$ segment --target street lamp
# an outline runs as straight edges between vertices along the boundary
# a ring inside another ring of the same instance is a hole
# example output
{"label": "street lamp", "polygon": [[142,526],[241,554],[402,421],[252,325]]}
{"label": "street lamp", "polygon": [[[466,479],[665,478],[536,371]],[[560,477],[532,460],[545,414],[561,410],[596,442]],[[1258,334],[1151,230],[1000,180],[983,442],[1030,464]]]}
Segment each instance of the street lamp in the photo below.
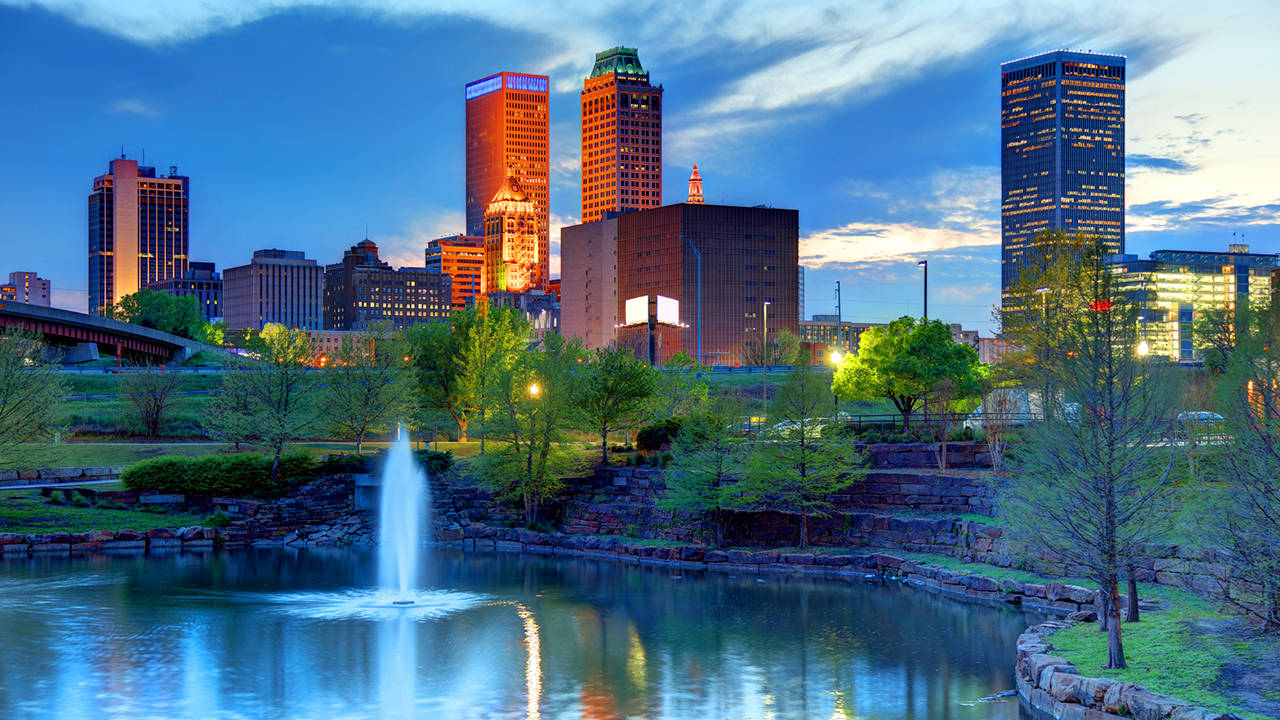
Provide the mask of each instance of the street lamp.
{"label": "street lamp", "polygon": [[[844,356],[838,349],[831,351],[830,359],[834,370],[838,368]],[[835,412],[835,420],[839,421],[839,403],[838,395],[833,388],[832,392],[833,396],[833,404]],[[834,374],[833,376],[833,387],[834,385]]]}
{"label": "street lamp", "polygon": [[1139,357],[1146,358],[1150,353],[1150,346],[1146,339],[1140,341],[1137,347],[1137,353]]}
{"label": "street lamp", "polygon": [[763,301],[763,320],[762,359],[763,366],[762,383],[763,416],[767,419],[767,399],[768,401],[767,378],[770,358],[767,353],[769,353],[767,340],[768,322],[768,308],[771,301]]}
{"label": "street lamp", "polygon": [[927,283],[928,265],[927,260],[920,260],[917,265],[923,269],[923,286],[922,290],[923,302],[923,319],[928,320],[927,303]]}
{"label": "street lamp", "polygon": [[528,387],[528,391],[531,397],[536,397],[539,395],[541,390],[537,383],[533,381]]}

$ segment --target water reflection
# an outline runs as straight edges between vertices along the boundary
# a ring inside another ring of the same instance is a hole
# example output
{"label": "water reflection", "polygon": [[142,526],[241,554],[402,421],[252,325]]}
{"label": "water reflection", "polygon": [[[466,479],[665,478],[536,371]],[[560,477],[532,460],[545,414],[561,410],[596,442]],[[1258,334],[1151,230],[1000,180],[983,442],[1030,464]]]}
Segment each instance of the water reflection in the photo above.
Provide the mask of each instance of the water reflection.
{"label": "water reflection", "polygon": [[677,581],[666,571],[583,560],[437,553],[431,561],[413,608],[384,607],[375,590],[376,560],[358,551],[269,552],[0,562],[0,718],[160,717],[175,718],[406,718],[429,717],[522,718],[1017,718],[1017,704],[975,704],[976,699],[1012,687],[1012,645],[1018,631],[1038,618],[1007,610],[968,606],[911,589],[800,579],[685,575]]}

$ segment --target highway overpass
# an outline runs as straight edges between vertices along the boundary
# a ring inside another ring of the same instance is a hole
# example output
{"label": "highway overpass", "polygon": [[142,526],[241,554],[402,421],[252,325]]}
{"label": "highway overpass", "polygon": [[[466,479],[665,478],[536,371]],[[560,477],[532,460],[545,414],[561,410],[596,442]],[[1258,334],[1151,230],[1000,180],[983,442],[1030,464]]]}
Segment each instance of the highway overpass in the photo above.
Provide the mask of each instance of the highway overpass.
{"label": "highway overpass", "polygon": [[64,350],[64,362],[73,363],[95,359],[100,355],[118,358],[123,361],[147,363],[179,363],[201,350],[221,352],[218,348],[160,331],[102,317],[56,308],[7,301],[0,303],[0,328],[20,328],[41,334],[48,345]]}

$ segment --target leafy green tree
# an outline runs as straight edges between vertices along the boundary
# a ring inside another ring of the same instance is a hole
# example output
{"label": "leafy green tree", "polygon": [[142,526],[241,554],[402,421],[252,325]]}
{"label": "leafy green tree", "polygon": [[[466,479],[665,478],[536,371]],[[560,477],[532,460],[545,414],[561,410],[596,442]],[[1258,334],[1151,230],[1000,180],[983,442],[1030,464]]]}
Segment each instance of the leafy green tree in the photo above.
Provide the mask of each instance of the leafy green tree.
{"label": "leafy green tree", "polygon": [[410,328],[406,334],[411,361],[417,372],[417,385],[423,407],[441,409],[449,413],[458,427],[459,441],[467,442],[470,424],[478,417],[482,418],[488,413],[487,390],[494,381],[499,370],[528,347],[529,325],[517,309],[479,307],[455,313],[448,324],[426,324]]}
{"label": "leafy green tree", "polygon": [[0,465],[14,465],[25,459],[26,453],[17,452],[22,444],[39,440],[51,434],[56,426],[56,415],[65,394],[65,387],[57,363],[47,357],[45,345],[38,334],[16,329],[0,330]]}
{"label": "leafy green tree", "polygon": [[700,411],[707,402],[709,388],[708,383],[698,377],[698,373],[701,368],[692,357],[682,351],[670,357],[661,367],[657,368],[656,386],[652,404],[652,416],[654,420],[659,421],[691,414]]}
{"label": "leafy green tree", "polygon": [[685,422],[672,445],[673,460],[664,473],[666,492],[658,501],[658,506],[667,511],[688,514],[698,518],[703,534],[717,546],[724,546],[724,524],[726,512],[738,504],[736,482],[744,478],[750,446],[730,429],[743,415],[739,404],[727,398],[714,400],[706,411],[693,414]]}
{"label": "leafy green tree", "polygon": [[289,328],[281,324],[267,323],[261,332],[249,338],[246,344],[254,359],[235,362],[225,371],[219,397],[205,419],[212,434],[240,441],[250,439],[269,448],[273,454],[272,481],[277,480],[280,460],[285,444],[301,437],[313,426],[318,418],[318,390],[314,374],[309,372],[313,353],[310,337],[305,330]]}
{"label": "leafy green tree", "polygon": [[107,310],[106,317],[204,342],[208,335],[197,298],[190,296],[175,296],[153,290],[143,289],[124,296]]}
{"label": "leafy green tree", "polygon": [[835,369],[831,390],[844,400],[868,400],[884,398],[890,400],[901,414],[904,430],[908,429],[912,411],[923,400],[940,388],[947,387],[950,398],[969,397],[977,393],[980,387],[980,365],[976,351],[968,345],[954,342],[949,327],[937,320],[919,320],[903,316],[885,326],[868,328],[860,337],[858,352],[844,357]]}
{"label": "leafy green tree", "polygon": [[633,352],[622,347],[600,348],[589,354],[581,367],[575,394],[570,400],[585,426],[598,433],[601,440],[601,463],[608,464],[608,436],[610,432],[632,427],[641,421],[655,390],[655,372],[647,363],[637,358]]}
{"label": "leafy green tree", "polygon": [[178,383],[178,374],[159,368],[149,367],[144,370],[128,373],[121,384],[123,393],[137,411],[148,438],[156,438],[159,434],[166,412],[170,409]]}
{"label": "leafy green tree", "polygon": [[558,335],[552,334],[545,337],[537,351],[522,353],[499,368],[488,395],[494,407],[493,432],[495,439],[503,441],[501,447],[482,462],[481,466],[490,483],[500,497],[519,500],[522,504],[527,525],[536,522],[539,506],[562,491],[565,476],[580,465],[579,458],[561,444],[570,421],[571,402],[577,391],[575,386],[586,352],[578,338],[567,341]]}
{"label": "leafy green tree", "polygon": [[[1083,567],[1098,586],[1102,600],[1102,625],[1108,632],[1108,668],[1126,667],[1121,632],[1119,576],[1124,567],[1170,527],[1175,496],[1170,474],[1176,453],[1164,443],[1169,424],[1172,392],[1166,364],[1151,363],[1136,353],[1140,337],[1136,305],[1113,291],[1113,276],[1105,267],[1106,246],[1097,240],[1078,258],[1063,258],[1078,274],[1064,273],[1063,284],[1054,287],[1055,315],[1047,324],[1056,334],[1047,338],[1056,352],[1042,357],[1036,371],[1046,385],[1079,404],[1073,412],[1064,406],[1024,429],[1025,443],[1018,456],[1016,480],[1001,489],[1001,513],[1015,533],[1033,545],[1060,555],[1067,564]],[[1061,303],[1060,298],[1073,298],[1075,305]]]}
{"label": "leafy green tree", "polygon": [[401,335],[391,333],[387,326],[381,325],[344,337],[325,375],[326,389],[325,416],[335,435],[355,440],[357,454],[361,453],[363,440],[371,430],[405,420],[412,410],[412,376],[407,347]]}
{"label": "leafy green tree", "polygon": [[783,382],[773,408],[776,417],[782,420],[771,435],[767,431],[756,444],[746,477],[737,484],[738,502],[749,505],[764,505],[797,514],[800,519],[799,547],[808,547],[808,521],[810,517],[824,517],[831,511],[830,495],[854,482],[864,471],[865,459],[835,427],[828,429],[821,415],[831,402],[825,379],[818,370],[802,364],[791,371]]}

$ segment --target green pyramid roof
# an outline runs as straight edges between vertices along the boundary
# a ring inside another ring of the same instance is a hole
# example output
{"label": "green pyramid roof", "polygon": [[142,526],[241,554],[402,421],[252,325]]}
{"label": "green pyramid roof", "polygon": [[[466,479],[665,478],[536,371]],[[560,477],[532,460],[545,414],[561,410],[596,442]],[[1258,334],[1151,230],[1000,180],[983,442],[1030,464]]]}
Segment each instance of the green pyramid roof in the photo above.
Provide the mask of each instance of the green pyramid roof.
{"label": "green pyramid roof", "polygon": [[591,78],[613,73],[635,77],[641,77],[647,80],[648,74],[643,68],[638,57],[638,49],[618,46],[595,54],[595,65],[590,74]]}

